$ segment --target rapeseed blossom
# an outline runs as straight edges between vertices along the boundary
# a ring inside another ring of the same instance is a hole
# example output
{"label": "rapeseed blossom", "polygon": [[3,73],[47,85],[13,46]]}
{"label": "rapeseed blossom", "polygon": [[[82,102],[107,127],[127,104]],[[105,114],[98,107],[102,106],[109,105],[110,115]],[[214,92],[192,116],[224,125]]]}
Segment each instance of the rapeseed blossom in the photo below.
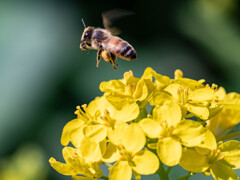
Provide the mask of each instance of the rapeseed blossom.
{"label": "rapeseed blossom", "polygon": [[[239,136],[238,132],[231,132],[240,121],[240,94],[236,93],[226,93],[223,87],[219,87],[215,84],[204,84],[205,80],[196,80],[184,78],[181,70],[176,70],[174,79],[156,73],[152,68],[148,67],[143,74],[141,78],[135,78],[132,71],[124,73],[123,79],[106,81],[100,84],[100,89],[103,93],[102,97],[97,97],[87,105],[78,106],[75,112],[77,117],[67,123],[63,129],[61,140],[61,144],[66,147],[62,150],[65,163],[58,162],[54,158],[50,158],[49,162],[55,170],[64,175],[72,176],[73,179],[81,179],[92,180],[96,179],[125,180],[130,180],[133,176],[137,179],[141,179],[141,175],[158,174],[161,179],[168,179],[169,170],[165,171],[163,164],[170,167],[179,165],[189,172],[188,177],[197,173],[202,173],[205,175],[212,175],[214,179],[238,179],[237,175],[233,169],[240,169],[240,142],[231,138]],[[103,174],[100,165],[105,164],[110,165],[108,174]]]}

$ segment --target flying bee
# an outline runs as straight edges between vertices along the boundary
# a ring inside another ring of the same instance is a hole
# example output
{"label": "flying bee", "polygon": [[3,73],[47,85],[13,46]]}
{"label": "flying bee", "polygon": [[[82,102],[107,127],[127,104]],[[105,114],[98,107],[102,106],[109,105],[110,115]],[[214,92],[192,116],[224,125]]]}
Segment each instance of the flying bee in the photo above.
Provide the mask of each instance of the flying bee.
{"label": "flying bee", "polygon": [[106,62],[110,62],[111,66],[116,70],[118,69],[114,65],[119,66],[116,62],[117,57],[119,57],[126,60],[132,60],[136,59],[136,52],[134,48],[126,41],[114,35],[119,30],[115,29],[117,28],[111,27],[111,21],[120,17],[132,14],[132,13],[128,11],[118,10],[112,10],[102,14],[103,22],[105,29],[101,28],[88,27],[87,28],[82,18],[82,22],[84,26],[84,31],[82,35],[80,47],[81,50],[85,50],[88,52],[89,49],[93,49],[98,50],[97,55],[97,65],[95,66],[99,67],[99,63],[102,57]]}

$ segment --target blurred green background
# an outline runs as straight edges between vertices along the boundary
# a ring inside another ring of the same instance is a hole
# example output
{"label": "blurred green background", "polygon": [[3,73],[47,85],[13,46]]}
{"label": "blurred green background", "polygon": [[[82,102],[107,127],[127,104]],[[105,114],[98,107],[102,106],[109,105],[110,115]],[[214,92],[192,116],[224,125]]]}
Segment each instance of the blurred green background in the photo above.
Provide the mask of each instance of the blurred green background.
{"label": "blurred green background", "polygon": [[[227,92],[235,91],[240,93],[240,11],[239,0],[197,0],[193,1],[181,0],[164,1],[142,0],[120,0],[104,1],[94,0],[89,1],[57,0],[26,1],[22,0],[0,0],[0,172],[2,180],[63,180],[72,178],[60,175],[49,166],[48,159],[53,156],[58,160],[62,160],[60,139],[62,130],[65,124],[76,116],[73,113],[77,105],[88,103],[96,97],[102,94],[98,88],[101,81],[106,81],[112,79],[120,79],[125,71],[132,70],[135,76],[140,77],[146,67],[150,66],[159,73],[172,77],[175,69],[182,69],[185,77],[196,79],[206,79],[207,84],[215,83],[226,88]],[[84,18],[86,25],[102,27],[101,12],[114,8],[126,9],[136,13],[132,16],[122,19],[115,23],[122,31],[121,37],[133,45],[138,54],[138,60],[129,62],[118,59],[119,68],[116,72],[110,65],[102,60],[99,68],[96,68],[96,51],[92,51],[88,54],[79,49],[80,39],[84,28],[80,18]],[[171,180],[186,174],[182,168],[178,167],[172,170]],[[203,175],[195,175],[190,180],[205,178]],[[142,179],[159,179],[155,176],[145,177]],[[210,176],[205,179],[212,179]]]}

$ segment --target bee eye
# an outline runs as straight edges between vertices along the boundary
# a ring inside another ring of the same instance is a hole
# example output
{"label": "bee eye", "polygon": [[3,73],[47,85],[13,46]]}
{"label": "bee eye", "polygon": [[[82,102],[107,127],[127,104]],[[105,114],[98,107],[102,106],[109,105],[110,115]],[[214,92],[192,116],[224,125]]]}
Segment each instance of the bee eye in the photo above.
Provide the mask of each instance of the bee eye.
{"label": "bee eye", "polygon": [[84,36],[84,38],[88,38],[89,36],[89,32],[86,32]]}

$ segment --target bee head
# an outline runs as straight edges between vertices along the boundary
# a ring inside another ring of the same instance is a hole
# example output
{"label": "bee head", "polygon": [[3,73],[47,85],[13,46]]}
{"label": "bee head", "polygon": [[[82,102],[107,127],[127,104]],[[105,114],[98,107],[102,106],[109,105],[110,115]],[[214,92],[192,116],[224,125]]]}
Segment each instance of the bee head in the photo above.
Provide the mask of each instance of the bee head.
{"label": "bee head", "polygon": [[92,27],[86,27],[84,30],[83,34],[82,35],[81,42],[90,42],[91,40],[92,35],[94,28]]}

